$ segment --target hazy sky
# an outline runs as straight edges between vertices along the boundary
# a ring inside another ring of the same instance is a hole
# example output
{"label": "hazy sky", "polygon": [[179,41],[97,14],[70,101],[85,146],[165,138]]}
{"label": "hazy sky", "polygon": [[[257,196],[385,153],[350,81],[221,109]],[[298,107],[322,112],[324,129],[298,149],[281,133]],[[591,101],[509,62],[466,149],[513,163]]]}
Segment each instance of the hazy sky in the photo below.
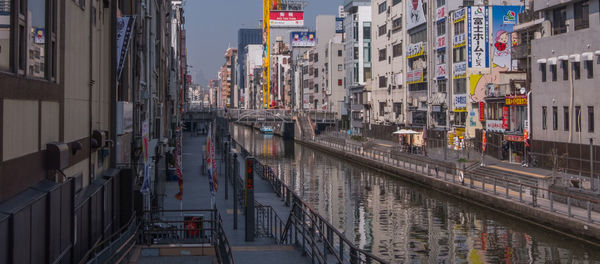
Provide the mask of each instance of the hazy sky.
{"label": "hazy sky", "polygon": [[[228,46],[237,47],[237,32],[239,28],[259,28],[262,17],[262,0],[187,0],[184,6],[185,12],[187,36],[188,64],[192,66],[191,70],[194,81],[204,86],[209,79],[215,79],[219,68],[224,64],[224,54]],[[337,14],[338,6],[342,4],[342,0],[305,0],[308,4],[305,10],[305,27],[314,28],[316,14]]]}

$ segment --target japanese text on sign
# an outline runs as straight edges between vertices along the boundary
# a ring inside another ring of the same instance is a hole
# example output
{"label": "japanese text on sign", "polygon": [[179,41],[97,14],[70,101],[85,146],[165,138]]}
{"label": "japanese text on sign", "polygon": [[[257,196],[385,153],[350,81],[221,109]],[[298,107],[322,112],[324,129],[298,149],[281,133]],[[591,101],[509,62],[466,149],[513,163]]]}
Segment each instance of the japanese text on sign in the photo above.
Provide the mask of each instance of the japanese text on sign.
{"label": "japanese text on sign", "polygon": [[468,17],[468,63],[470,68],[478,68],[489,67],[489,54],[488,50],[489,42],[489,30],[488,7],[479,6],[468,7],[467,15]]}
{"label": "japanese text on sign", "polygon": [[527,96],[523,95],[518,95],[514,96],[506,96],[505,104],[508,105],[521,105],[519,106],[527,105],[528,103]]}

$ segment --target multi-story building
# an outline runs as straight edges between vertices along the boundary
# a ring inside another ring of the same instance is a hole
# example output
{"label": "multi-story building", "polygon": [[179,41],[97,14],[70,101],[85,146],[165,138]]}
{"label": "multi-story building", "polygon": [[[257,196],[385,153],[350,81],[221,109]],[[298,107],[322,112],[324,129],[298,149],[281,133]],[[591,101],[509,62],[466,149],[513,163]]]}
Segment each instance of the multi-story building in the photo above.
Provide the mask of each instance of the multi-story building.
{"label": "multi-story building", "polygon": [[361,133],[364,125],[370,123],[371,111],[371,85],[370,80],[372,75],[371,54],[371,0],[344,0],[344,10],[346,14],[344,21],[344,27],[346,34],[344,43],[345,57],[345,78],[344,83],[346,91],[346,100],[350,114],[350,128],[352,133]]}
{"label": "multi-story building", "polygon": [[256,77],[260,77],[260,72],[257,76],[256,70],[262,71],[262,67],[263,45],[257,44],[251,44],[244,47],[245,59],[244,57],[245,65],[242,67],[244,68],[242,72],[246,75],[243,79],[245,83],[244,84],[245,89],[244,90],[243,104],[246,109],[258,109],[262,104],[261,96],[262,94],[262,88],[259,89],[260,84],[256,81]]}
{"label": "multi-story building", "polygon": [[[597,147],[600,143],[599,134],[595,124],[600,122],[600,115],[596,114],[599,108],[600,96],[597,91],[600,78],[600,43],[598,39],[600,35],[600,14],[598,1],[549,1],[535,0],[533,6],[533,11],[538,13],[527,26],[535,27],[534,36],[530,43],[531,79],[531,100],[529,101],[531,117],[530,122],[532,142],[532,151],[541,154],[549,154],[556,150],[558,156],[567,156],[575,160],[589,159],[588,153],[581,153],[580,148],[592,144]],[[591,168],[585,166],[576,169],[570,168],[570,171],[581,171],[586,174]],[[545,166],[552,167],[551,159],[544,159]],[[557,164],[562,167],[567,164]]]}
{"label": "multi-story building", "polygon": [[237,91],[235,89],[235,82],[232,78],[233,70],[233,66],[237,57],[237,49],[233,48],[228,48],[225,53],[224,57],[225,59],[225,63],[220,70],[219,73],[220,82],[221,86],[220,85],[221,99],[220,97],[222,107],[231,107],[235,108],[236,106]]}
{"label": "multi-story building", "polygon": [[373,117],[371,120],[373,124],[399,126],[404,126],[406,122],[404,114],[406,88],[402,81],[402,76],[405,71],[405,59],[403,52],[405,43],[404,38],[405,36],[403,15],[405,8],[401,1],[393,0],[373,0],[371,5],[373,30],[371,31],[372,47],[372,69],[373,73],[371,81]]}
{"label": "multi-story building", "polygon": [[[246,65],[247,53],[246,47],[249,45],[253,45],[262,44],[262,29],[238,29],[238,56],[237,71],[236,76],[238,76],[237,81],[239,88],[239,105],[240,107],[244,106],[247,107],[247,97],[246,97],[249,93],[247,84],[249,83],[247,79],[248,75],[253,73],[252,71],[248,72],[246,70]],[[258,64],[253,63],[254,66]]]}
{"label": "multi-story building", "polygon": [[270,64],[271,68],[271,106],[273,107],[289,109],[291,105],[291,82],[289,78],[291,51],[289,45],[279,39],[271,51],[271,60]]}

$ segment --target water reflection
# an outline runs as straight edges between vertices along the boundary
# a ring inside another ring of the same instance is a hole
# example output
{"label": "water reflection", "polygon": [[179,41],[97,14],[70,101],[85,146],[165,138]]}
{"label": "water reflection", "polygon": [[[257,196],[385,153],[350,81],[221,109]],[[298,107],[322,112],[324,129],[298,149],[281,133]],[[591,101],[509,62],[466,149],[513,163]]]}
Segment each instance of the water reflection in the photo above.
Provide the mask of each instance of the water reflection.
{"label": "water reflection", "polygon": [[235,139],[262,161],[272,166],[289,186],[350,239],[362,248],[393,263],[600,263],[600,249],[587,244],[492,211],[416,185],[352,164],[331,156],[291,142],[285,142],[278,137],[266,136],[245,127],[235,127],[233,133]]}

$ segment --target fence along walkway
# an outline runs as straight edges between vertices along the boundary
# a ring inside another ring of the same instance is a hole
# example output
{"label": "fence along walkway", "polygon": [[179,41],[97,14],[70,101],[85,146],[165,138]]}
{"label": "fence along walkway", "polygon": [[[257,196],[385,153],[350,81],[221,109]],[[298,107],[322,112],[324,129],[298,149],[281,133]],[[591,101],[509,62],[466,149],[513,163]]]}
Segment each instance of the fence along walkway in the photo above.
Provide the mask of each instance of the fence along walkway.
{"label": "fence along walkway", "polygon": [[254,168],[257,175],[268,181],[273,188],[273,190],[284,202],[286,206],[292,206],[290,213],[286,220],[282,220],[279,216],[271,212],[273,208],[260,205],[258,205],[257,212],[257,225],[262,225],[256,230],[267,230],[268,235],[273,237],[282,244],[290,244],[298,246],[303,252],[311,258],[312,263],[348,263],[352,264],[369,263],[388,263],[383,260],[357,247],[316,211],[308,205],[290,188],[284,183],[271,167],[264,165],[257,160],[258,165]]}
{"label": "fence along walkway", "polygon": [[[477,190],[502,198],[520,202],[543,210],[562,215],[596,225],[600,225],[600,201],[559,192],[540,187],[533,184],[524,183],[520,180],[517,181],[467,170],[463,168],[452,167],[441,164],[433,165],[422,157],[414,158],[407,155],[398,155],[390,152],[373,149],[365,150],[359,145],[323,140],[318,138],[313,140],[304,138],[304,141],[315,143],[325,147],[345,152],[349,155],[365,158],[378,163],[416,173],[439,180]],[[553,197],[565,197],[566,203],[557,202]]]}

